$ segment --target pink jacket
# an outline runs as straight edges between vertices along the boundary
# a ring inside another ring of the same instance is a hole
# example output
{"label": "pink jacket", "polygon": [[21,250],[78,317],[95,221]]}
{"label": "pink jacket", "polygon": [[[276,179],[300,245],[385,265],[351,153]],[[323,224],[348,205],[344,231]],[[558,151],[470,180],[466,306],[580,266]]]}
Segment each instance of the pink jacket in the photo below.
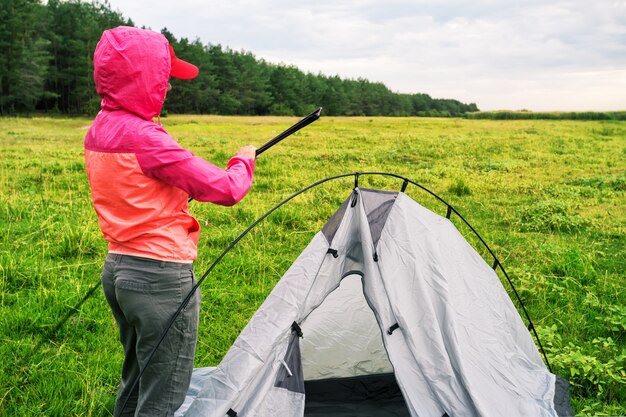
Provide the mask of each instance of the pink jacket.
{"label": "pink jacket", "polygon": [[167,39],[158,33],[129,27],[121,27],[104,32],[94,54],[94,77],[97,90],[102,99],[101,110],[88,131],[85,141],[86,169],[100,226],[111,252],[169,261],[188,262],[196,259],[200,226],[188,211],[188,197],[227,206],[235,204],[243,198],[251,187],[254,168],[254,158],[233,157],[224,171],[181,147],[161,126],[151,120],[160,113],[164,101],[170,70],[170,59]]}

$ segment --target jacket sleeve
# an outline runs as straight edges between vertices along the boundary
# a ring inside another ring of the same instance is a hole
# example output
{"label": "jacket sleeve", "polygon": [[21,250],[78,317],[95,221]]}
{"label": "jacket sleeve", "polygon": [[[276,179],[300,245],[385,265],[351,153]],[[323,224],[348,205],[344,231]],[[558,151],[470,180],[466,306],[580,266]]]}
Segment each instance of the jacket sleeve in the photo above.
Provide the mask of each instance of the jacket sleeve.
{"label": "jacket sleeve", "polygon": [[255,162],[253,158],[240,157],[236,156],[230,159],[225,170],[220,168],[201,158],[196,156],[190,151],[182,147],[162,128],[145,132],[141,135],[135,147],[135,151],[140,167],[146,175],[181,189],[188,193],[190,197],[198,201],[215,203],[220,205],[229,206],[236,204],[245,196],[251,187]]}

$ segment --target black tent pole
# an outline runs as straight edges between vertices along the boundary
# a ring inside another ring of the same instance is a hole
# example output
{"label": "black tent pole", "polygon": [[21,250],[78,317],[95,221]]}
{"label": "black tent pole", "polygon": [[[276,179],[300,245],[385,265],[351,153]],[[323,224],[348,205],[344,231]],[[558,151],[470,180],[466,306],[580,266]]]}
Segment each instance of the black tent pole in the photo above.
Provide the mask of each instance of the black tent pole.
{"label": "black tent pole", "polygon": [[[297,196],[311,189],[329,181],[351,176],[355,176],[355,187],[358,186],[358,179],[360,175],[377,175],[394,177],[403,180],[402,191],[404,191],[408,182],[433,196],[446,206],[448,211],[447,218],[453,212],[463,221],[478,238],[494,259],[494,270],[499,267],[510,285],[529,323],[528,330],[533,333],[545,360],[548,370],[553,372],[534,325],[514,285],[502,265],[488,245],[467,220],[455,209],[448,203],[436,194],[423,186],[402,176],[384,172],[356,172],[354,173],[342,174],[320,180],[300,190],[278,204],[258,219],[236,238],[230,244],[209,267],[183,301],[169,323],[159,340],[153,348],[146,363],[133,383],[133,387],[135,386],[178,315],[187,305],[193,295],[213,269],[230,250],[248,233],[259,223],[279,208]],[[283,139],[318,119],[322,108],[320,108],[256,150],[258,155]],[[38,345],[42,344],[44,340],[51,338],[67,321],[72,315],[76,313],[85,301],[90,298],[102,282],[97,282],[85,295],[59,322],[44,338]],[[122,407],[123,411],[129,398],[128,395]]]}
{"label": "black tent pole", "polygon": [[319,119],[322,109],[322,107],[320,107],[305,117],[295,124],[272,139],[263,145],[256,149],[256,155],[257,157],[268,149],[287,137],[310,124],[318,119]]}
{"label": "black tent pole", "polygon": [[[256,149],[256,157],[257,157],[264,152],[284,139],[293,134],[317,120],[320,116],[323,107],[319,107],[314,111],[272,139],[267,142]],[[187,200],[190,202],[194,199],[191,197]]]}

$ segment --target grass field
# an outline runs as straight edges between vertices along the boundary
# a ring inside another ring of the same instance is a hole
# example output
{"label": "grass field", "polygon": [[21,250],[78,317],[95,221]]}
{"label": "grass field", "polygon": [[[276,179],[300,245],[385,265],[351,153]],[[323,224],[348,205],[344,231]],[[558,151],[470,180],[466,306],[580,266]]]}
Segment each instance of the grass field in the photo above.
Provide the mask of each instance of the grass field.
{"label": "grass field", "polygon": [[[349,172],[383,171],[405,176],[433,190],[456,208],[488,242],[511,277],[533,319],[553,369],[572,383],[572,404],[577,415],[626,415],[626,121],[504,121],[414,118],[323,118],[280,144],[258,159],[254,187],[244,201],[231,209],[192,202],[191,210],[204,227],[195,271],[199,275],[255,219],[299,189],[325,177]],[[84,167],[82,141],[91,120],[75,118],[0,118],[0,416],[110,416],[122,358],[112,317],[100,289],[55,333],[55,326],[97,282],[106,251],[91,204]],[[196,366],[216,365],[283,272],[351,191],[354,177],[328,182],[293,200],[248,234],[205,281]],[[171,116],[163,120],[165,128],[185,146],[222,167],[239,146],[250,143],[260,145],[293,123],[295,118],[263,117]],[[403,182],[385,177],[362,176],[360,186],[399,190]],[[406,194],[444,216],[446,208],[417,187],[409,187]],[[468,228],[456,220],[459,229],[469,238]]]}

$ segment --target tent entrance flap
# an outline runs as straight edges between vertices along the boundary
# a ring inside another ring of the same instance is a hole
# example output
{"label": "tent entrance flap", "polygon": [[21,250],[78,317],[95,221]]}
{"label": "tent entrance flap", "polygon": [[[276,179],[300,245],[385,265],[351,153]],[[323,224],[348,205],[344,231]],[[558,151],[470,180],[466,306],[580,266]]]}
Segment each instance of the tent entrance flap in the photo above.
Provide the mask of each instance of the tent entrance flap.
{"label": "tent entrance flap", "polygon": [[360,273],[352,273],[343,278],[339,286],[327,296],[320,306],[313,310],[301,326],[305,336],[302,342],[305,382],[305,417],[346,417],[350,416],[375,417],[409,417],[410,415],[394,374],[382,341],[381,332],[374,315],[363,294],[362,278]]}
{"label": "tent entrance flap", "polygon": [[323,380],[305,381],[305,392],[306,390],[304,417],[351,417],[355,416],[366,417],[411,417],[399,387],[393,374],[370,375],[348,378],[339,378]]}
{"label": "tent entrance flap", "polygon": [[310,313],[301,326],[304,337],[301,341],[302,361],[305,381],[310,380],[351,377],[373,374],[393,373],[393,369],[383,344],[380,328],[377,323],[374,314],[364,298],[360,274],[352,274],[343,278],[339,286],[327,296],[323,303]]}

